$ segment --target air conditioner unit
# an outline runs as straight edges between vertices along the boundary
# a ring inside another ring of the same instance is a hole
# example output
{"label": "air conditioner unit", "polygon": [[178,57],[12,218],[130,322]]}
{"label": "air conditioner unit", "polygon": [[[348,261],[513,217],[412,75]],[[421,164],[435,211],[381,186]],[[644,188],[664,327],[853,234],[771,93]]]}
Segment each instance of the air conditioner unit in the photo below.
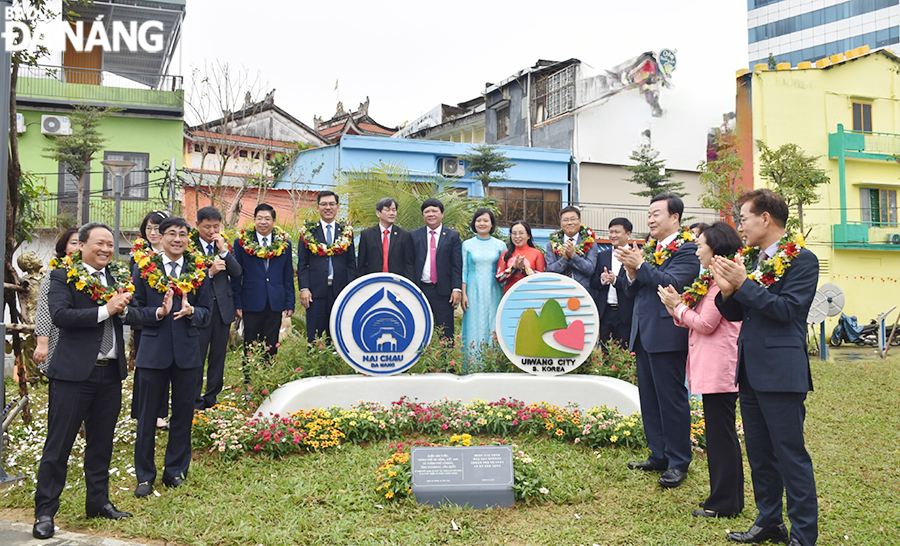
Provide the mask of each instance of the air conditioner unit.
{"label": "air conditioner unit", "polygon": [[891,244],[900,245],[900,233],[891,233],[887,234],[887,243]]}
{"label": "air conditioner unit", "polygon": [[463,162],[456,158],[448,158],[440,158],[440,172],[442,176],[457,177],[461,177],[465,175],[465,168]]}
{"label": "air conditioner unit", "polygon": [[41,132],[46,135],[72,135],[72,130],[71,123],[68,117],[64,116],[48,115],[42,115],[41,122]]}
{"label": "air conditioner unit", "polygon": [[26,131],[26,127],[24,117],[24,115],[20,113],[16,113],[16,119],[17,133],[21,134]]}

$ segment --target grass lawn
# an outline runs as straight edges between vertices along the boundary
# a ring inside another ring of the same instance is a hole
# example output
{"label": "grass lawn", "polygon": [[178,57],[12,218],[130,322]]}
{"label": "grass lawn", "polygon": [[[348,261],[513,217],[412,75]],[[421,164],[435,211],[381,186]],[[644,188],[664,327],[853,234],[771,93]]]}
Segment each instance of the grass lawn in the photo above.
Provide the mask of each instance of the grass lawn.
{"label": "grass lawn", "polygon": [[[159,496],[134,499],[133,452],[134,424],[128,417],[131,391],[125,393],[112,466],[111,497],[118,508],[134,513],[134,518],[116,522],[84,519],[84,476],[79,477],[81,453],[74,455],[56,524],[65,529],[161,543],[186,544],[339,544],[688,545],[727,544],[726,531],[749,529],[756,515],[746,467],[746,511],[735,519],[709,520],[690,516],[709,489],[704,455],[696,456],[684,486],[665,491],[656,484],[657,475],[628,471],[625,463],[646,457],[645,451],[616,448],[596,450],[538,437],[510,438],[541,465],[544,482],[550,491],[546,504],[520,504],[510,509],[479,511],[456,508],[433,509],[418,506],[411,499],[388,503],[374,493],[376,469],[392,452],[388,442],[352,446],[274,460],[248,454],[232,462],[212,454],[195,452],[186,486],[172,491],[158,485]],[[815,390],[808,398],[807,443],[814,463],[818,485],[820,520],[820,544],[900,545],[900,482],[896,473],[900,463],[900,354],[887,361],[812,361]],[[46,386],[34,391],[34,422],[28,430],[18,418],[11,436],[15,451],[3,460],[8,473],[22,472],[30,478],[0,494],[0,518],[32,522],[34,482],[46,418]],[[229,356],[227,380],[237,381],[239,374],[235,355]],[[157,464],[162,467],[164,432],[157,450]],[[449,435],[420,438],[446,444]],[[7,381],[7,397],[13,397],[16,388]],[[846,350],[833,352],[839,360]]]}

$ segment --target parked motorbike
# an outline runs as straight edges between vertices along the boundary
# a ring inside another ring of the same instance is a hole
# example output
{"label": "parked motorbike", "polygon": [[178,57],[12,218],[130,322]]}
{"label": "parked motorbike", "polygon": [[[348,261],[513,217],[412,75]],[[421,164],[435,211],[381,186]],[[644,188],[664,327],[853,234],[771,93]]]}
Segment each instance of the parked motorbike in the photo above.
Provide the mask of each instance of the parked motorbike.
{"label": "parked motorbike", "polygon": [[[877,346],[877,338],[878,324],[873,318],[868,325],[858,326],[856,316],[848,316],[842,313],[840,318],[832,333],[830,340],[830,345],[834,347],[839,347],[845,342],[850,343],[854,343],[861,346]],[[894,346],[900,346],[900,336],[896,336],[890,345]],[[889,336],[890,331],[886,332]]]}

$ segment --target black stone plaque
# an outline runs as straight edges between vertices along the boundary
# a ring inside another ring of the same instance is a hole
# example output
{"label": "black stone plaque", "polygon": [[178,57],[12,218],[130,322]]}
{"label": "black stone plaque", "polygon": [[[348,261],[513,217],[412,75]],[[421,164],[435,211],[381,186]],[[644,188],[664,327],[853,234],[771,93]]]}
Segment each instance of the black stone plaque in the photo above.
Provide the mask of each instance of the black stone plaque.
{"label": "black stone plaque", "polygon": [[436,506],[447,503],[478,509],[512,506],[515,502],[512,448],[508,446],[454,446],[450,447],[413,447],[411,451],[412,491],[418,503]]}

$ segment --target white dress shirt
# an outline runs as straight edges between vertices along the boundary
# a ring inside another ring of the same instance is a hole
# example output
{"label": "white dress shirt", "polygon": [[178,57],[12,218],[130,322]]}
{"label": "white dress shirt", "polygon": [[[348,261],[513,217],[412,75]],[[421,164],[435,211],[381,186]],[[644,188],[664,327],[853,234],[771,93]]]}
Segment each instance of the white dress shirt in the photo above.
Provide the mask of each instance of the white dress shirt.
{"label": "white dress shirt", "polygon": [[[108,286],[105,267],[99,270],[96,269],[84,262],[82,262],[89,274],[93,276],[95,272],[99,271],[101,274],[101,279],[98,281],[105,286]],[[116,343],[115,334],[113,337],[113,344],[109,353],[103,354],[98,352],[98,360],[109,359],[117,359]],[[97,322],[98,324],[110,318],[109,310],[106,305],[100,305],[98,311],[98,317]]]}

